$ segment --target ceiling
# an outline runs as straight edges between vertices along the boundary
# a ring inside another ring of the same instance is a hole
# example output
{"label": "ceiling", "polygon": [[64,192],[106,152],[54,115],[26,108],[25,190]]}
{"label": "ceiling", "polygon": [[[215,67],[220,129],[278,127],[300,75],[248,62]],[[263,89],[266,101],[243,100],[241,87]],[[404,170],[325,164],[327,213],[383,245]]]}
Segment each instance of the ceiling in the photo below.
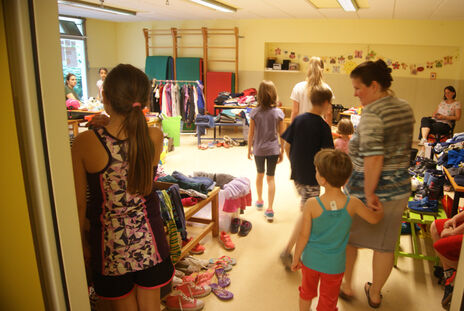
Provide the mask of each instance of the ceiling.
{"label": "ceiling", "polygon": [[[122,22],[164,20],[196,20],[219,19],[267,19],[278,18],[289,19],[293,18],[302,19],[397,19],[420,20],[464,20],[464,0],[362,0],[363,4],[367,1],[369,8],[361,9],[356,12],[346,12],[341,9],[317,9],[306,0],[227,0],[221,1],[238,9],[236,13],[224,13],[213,10],[186,0],[105,0],[104,4],[110,6],[137,11],[137,16],[124,16],[85,9],[81,9],[59,4],[59,14]],[[86,0],[88,2],[101,3],[97,0]]]}

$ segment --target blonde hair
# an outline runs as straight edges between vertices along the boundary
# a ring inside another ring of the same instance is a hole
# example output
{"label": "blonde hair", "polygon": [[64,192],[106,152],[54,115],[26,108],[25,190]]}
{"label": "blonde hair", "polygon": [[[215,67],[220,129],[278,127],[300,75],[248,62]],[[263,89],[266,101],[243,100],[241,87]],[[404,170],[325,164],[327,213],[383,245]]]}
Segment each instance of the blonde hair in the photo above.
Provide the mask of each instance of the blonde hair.
{"label": "blonde hair", "polygon": [[354,128],[352,122],[349,120],[351,119],[343,118],[338,122],[337,129],[338,134],[343,135],[352,135],[354,132]]}
{"label": "blonde hair", "polygon": [[314,163],[320,176],[326,179],[329,184],[334,187],[341,187],[345,185],[347,180],[351,175],[353,167],[350,157],[345,153],[339,150],[329,149],[323,149],[317,153],[314,160]]}
{"label": "blonde hair", "polygon": [[324,67],[324,65],[320,57],[311,57],[309,61],[309,64],[306,78],[307,84],[307,88],[309,89],[313,87],[322,85],[323,81],[322,79],[322,75]]}
{"label": "blonde hair", "polygon": [[276,87],[272,81],[264,80],[260,83],[259,87],[257,99],[258,103],[258,106],[264,108],[264,109],[268,109],[276,107],[276,106],[278,99]]}

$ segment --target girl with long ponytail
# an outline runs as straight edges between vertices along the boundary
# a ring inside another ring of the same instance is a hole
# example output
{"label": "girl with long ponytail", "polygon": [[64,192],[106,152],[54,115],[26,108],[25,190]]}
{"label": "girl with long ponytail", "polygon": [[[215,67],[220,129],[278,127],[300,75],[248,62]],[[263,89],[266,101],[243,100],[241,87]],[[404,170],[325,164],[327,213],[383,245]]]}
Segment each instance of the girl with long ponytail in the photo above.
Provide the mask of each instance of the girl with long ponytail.
{"label": "girl with long ponytail", "polygon": [[[297,116],[302,114],[311,110],[312,104],[310,98],[310,93],[312,88],[320,86],[323,86],[331,90],[330,86],[324,82],[322,76],[324,68],[324,64],[322,60],[318,57],[311,57],[308,64],[308,69],[305,81],[300,82],[295,85],[292,91],[291,98],[293,102],[292,112],[291,117],[292,122]],[[332,108],[330,104],[328,110],[324,115],[325,121],[331,125],[332,123]]]}
{"label": "girl with long ponytail", "polygon": [[[92,279],[97,295],[104,299],[109,299],[114,310],[160,310],[160,288],[171,280],[174,272],[160,214],[159,199],[153,187],[153,179],[162,148],[163,134],[158,128],[148,128],[142,109],[148,104],[150,87],[147,76],[140,70],[130,65],[121,64],[110,71],[104,82],[103,89],[103,101],[106,111],[110,116],[108,124],[104,127],[81,133],[74,141],[72,150],[76,192],[82,239],[87,269],[91,271]],[[89,191],[89,197],[86,201],[87,187]]]}

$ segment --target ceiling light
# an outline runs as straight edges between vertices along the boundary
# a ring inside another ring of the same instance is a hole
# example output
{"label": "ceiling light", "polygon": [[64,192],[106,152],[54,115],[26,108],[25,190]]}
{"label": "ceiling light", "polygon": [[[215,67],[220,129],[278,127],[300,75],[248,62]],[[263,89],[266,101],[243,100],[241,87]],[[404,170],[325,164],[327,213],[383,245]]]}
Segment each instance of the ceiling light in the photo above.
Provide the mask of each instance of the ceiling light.
{"label": "ceiling light", "polygon": [[237,11],[237,8],[230,6],[214,0],[189,0],[191,1],[210,8],[217,10],[222,12],[233,13]]}
{"label": "ceiling light", "polygon": [[349,12],[353,12],[357,11],[358,7],[358,6],[355,0],[337,0],[340,5],[345,11]]}
{"label": "ceiling light", "polygon": [[102,12],[115,14],[129,16],[134,16],[138,13],[135,11],[127,10],[103,5],[104,0],[100,0],[101,4],[91,3],[83,1],[77,0],[58,0],[58,4],[66,5],[80,8],[89,9]]}

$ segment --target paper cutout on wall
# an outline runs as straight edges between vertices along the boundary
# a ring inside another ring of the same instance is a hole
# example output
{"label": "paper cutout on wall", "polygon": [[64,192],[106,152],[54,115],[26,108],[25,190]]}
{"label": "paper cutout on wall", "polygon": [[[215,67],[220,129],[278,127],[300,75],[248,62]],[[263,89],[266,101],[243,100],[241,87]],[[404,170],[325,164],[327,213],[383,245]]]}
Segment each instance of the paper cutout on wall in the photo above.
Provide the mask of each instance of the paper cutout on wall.
{"label": "paper cutout on wall", "polygon": [[357,64],[356,62],[352,61],[346,61],[343,67],[343,69],[345,73],[350,74],[353,69],[356,68]]}
{"label": "paper cutout on wall", "polygon": [[309,57],[308,56],[304,56],[303,59],[304,62],[308,62],[309,61]]}
{"label": "paper cutout on wall", "polygon": [[391,59],[387,59],[386,62],[387,65],[390,66],[392,65],[392,60]]}
{"label": "paper cutout on wall", "polygon": [[286,50],[285,49],[284,54],[288,54],[288,51]]}
{"label": "paper cutout on wall", "polygon": [[444,59],[444,65],[448,65],[453,63],[452,59],[454,58],[451,56],[445,56]]}
{"label": "paper cutout on wall", "polygon": [[296,55],[295,56],[295,52],[291,52],[289,56],[289,58],[294,59]]}
{"label": "paper cutout on wall", "polygon": [[367,54],[366,59],[367,60],[371,60],[375,58],[376,54],[376,52],[372,51],[371,51]]}
{"label": "paper cutout on wall", "polygon": [[330,60],[330,64],[336,64],[336,59],[331,57]]}
{"label": "paper cutout on wall", "polygon": [[405,70],[409,67],[408,66],[407,64],[403,62],[402,64],[401,62],[402,69]]}
{"label": "paper cutout on wall", "polygon": [[435,62],[435,66],[436,68],[440,68],[443,67],[443,60],[436,60]]}
{"label": "paper cutout on wall", "polygon": [[431,80],[435,80],[437,76],[438,75],[434,72],[431,72],[430,74],[430,78]]}
{"label": "paper cutout on wall", "polygon": [[276,48],[275,51],[275,55],[281,55],[281,49],[280,48]]}
{"label": "paper cutout on wall", "polygon": [[417,66],[417,71],[420,72],[424,71],[424,67],[421,65],[420,64],[418,68]]}
{"label": "paper cutout on wall", "polygon": [[345,58],[342,56],[341,55],[338,59],[338,63],[340,64],[344,64],[345,62]]}
{"label": "paper cutout on wall", "polygon": [[400,63],[397,61],[393,63],[392,64],[393,69],[397,70],[400,69]]}
{"label": "paper cutout on wall", "polygon": [[335,73],[340,73],[340,66],[333,66],[332,72]]}
{"label": "paper cutout on wall", "polygon": [[348,60],[352,60],[353,59],[353,55],[349,55],[347,56]]}
{"label": "paper cutout on wall", "polygon": [[411,74],[416,75],[417,75],[417,66],[415,64],[411,64],[410,66],[409,64]]}
{"label": "paper cutout on wall", "polygon": [[355,50],[354,55],[355,58],[362,58],[363,51],[361,50]]}

